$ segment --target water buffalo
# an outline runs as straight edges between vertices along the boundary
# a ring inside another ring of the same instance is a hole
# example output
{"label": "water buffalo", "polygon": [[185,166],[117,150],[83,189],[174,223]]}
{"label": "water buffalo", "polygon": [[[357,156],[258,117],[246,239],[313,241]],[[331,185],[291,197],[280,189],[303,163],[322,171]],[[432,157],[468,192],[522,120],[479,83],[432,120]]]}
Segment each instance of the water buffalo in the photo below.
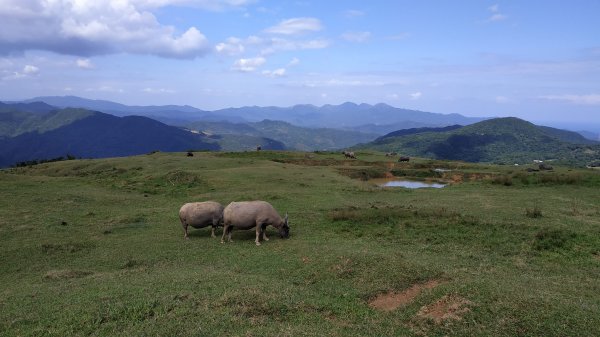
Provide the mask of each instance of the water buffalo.
{"label": "water buffalo", "polygon": [[229,242],[231,242],[231,233],[234,228],[239,229],[250,229],[255,228],[256,232],[256,237],[255,241],[256,245],[260,245],[260,237],[262,236],[266,242],[269,240],[266,235],[266,227],[270,225],[278,229],[281,238],[289,238],[289,232],[288,218],[287,213],[283,219],[272,206],[272,205],[264,201],[244,201],[242,202],[233,202],[226,206],[223,213],[224,227],[221,243],[225,243],[226,234]]}
{"label": "water buffalo", "polygon": [[211,237],[215,237],[215,228],[221,224],[223,219],[223,207],[219,202],[208,201],[204,202],[185,203],[180,209],[179,216],[184,232],[184,238],[188,240],[188,226],[191,226],[195,228],[202,228],[210,225],[212,228]]}
{"label": "water buffalo", "polygon": [[355,152],[343,151],[342,154],[344,154],[345,158],[357,159],[356,158],[356,157],[354,153]]}
{"label": "water buffalo", "polygon": [[398,161],[399,162],[408,162],[410,161],[410,157],[406,156],[401,156]]}

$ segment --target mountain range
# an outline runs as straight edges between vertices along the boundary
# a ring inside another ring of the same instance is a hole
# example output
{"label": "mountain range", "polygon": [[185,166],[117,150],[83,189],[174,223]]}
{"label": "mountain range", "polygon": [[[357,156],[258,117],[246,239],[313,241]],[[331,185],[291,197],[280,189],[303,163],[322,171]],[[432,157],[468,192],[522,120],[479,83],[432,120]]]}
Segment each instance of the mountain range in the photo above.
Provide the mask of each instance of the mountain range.
{"label": "mountain range", "polygon": [[170,125],[183,126],[195,121],[207,121],[211,122],[224,121],[236,123],[251,122],[259,122],[265,120],[272,120],[283,121],[298,126],[316,128],[330,128],[345,129],[374,134],[382,135],[395,130],[416,127],[433,127],[457,124],[466,125],[480,121],[485,118],[473,117],[466,117],[459,114],[442,114],[397,108],[383,103],[372,105],[347,102],[339,105],[324,105],[320,107],[306,104],[289,107],[266,107],[252,106],[205,111],[187,105],[141,106],[130,106],[103,100],[94,100],[73,96],[42,96],[23,101],[23,103],[43,102],[56,107],[64,108],[68,107],[81,108],[112,114],[118,116],[139,115],[149,117]]}
{"label": "mountain range", "polygon": [[575,132],[541,126],[513,117],[487,120],[466,126],[454,126],[443,128],[425,128],[405,130],[394,132],[376,139],[372,142],[355,146],[356,149],[366,149],[390,152],[394,151],[406,155],[448,160],[460,160],[474,162],[492,162],[508,164],[519,163],[530,163],[534,160],[551,160],[571,164],[585,165],[600,158],[600,143],[589,140]]}
{"label": "mountain range", "polygon": [[[129,106],[107,101],[90,100],[77,97],[54,97],[48,96],[22,102],[0,103],[0,166],[12,165],[17,162],[53,158],[67,155],[88,158],[135,155],[155,151],[213,150],[230,151],[255,150],[257,145],[264,149],[281,150],[329,150],[345,148],[368,149],[399,152],[407,155],[443,159],[452,159],[479,162],[525,163],[535,159],[555,159],[568,163],[582,164],[598,159],[599,145],[574,132],[536,125],[516,118],[500,118],[494,119],[470,118],[455,114],[446,115],[395,108],[384,104],[373,105],[348,103],[318,107],[310,105],[297,105],[289,108],[269,107],[250,107],[226,109],[208,112],[188,106]],[[329,128],[318,125],[334,125]]]}

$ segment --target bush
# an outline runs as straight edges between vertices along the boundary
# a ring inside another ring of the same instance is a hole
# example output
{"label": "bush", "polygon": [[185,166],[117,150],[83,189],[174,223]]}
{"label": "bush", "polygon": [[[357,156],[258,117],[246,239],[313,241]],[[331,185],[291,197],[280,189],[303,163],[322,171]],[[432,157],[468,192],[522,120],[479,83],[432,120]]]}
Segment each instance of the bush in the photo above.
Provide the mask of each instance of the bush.
{"label": "bush", "polygon": [[535,204],[533,208],[526,208],[526,216],[532,218],[538,218],[542,217],[542,212],[540,208],[536,205]]}
{"label": "bush", "polygon": [[533,244],[533,248],[539,251],[546,250],[553,251],[561,249],[566,247],[568,242],[576,236],[574,233],[564,230],[552,230],[544,229],[536,233]]}
{"label": "bush", "polygon": [[501,175],[503,176],[496,176],[492,181],[492,183],[507,186],[512,186],[513,184],[513,182],[512,177],[505,175]]}

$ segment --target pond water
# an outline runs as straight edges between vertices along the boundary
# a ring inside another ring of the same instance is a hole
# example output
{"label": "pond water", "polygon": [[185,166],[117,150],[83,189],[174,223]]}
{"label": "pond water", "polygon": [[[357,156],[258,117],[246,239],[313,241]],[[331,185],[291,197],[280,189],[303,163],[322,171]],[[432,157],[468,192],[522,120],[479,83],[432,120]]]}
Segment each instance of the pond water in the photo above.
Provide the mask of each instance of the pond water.
{"label": "pond water", "polygon": [[402,187],[411,189],[426,188],[442,188],[446,186],[446,184],[427,182],[406,180],[400,179],[374,179],[373,182],[381,187]]}

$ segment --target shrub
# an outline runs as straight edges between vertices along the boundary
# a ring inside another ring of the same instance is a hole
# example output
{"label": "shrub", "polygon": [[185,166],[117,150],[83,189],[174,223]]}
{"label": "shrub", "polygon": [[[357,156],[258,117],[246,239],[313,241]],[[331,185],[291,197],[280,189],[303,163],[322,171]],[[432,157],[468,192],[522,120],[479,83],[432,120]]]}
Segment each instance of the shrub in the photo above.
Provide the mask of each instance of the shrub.
{"label": "shrub", "polygon": [[511,186],[513,185],[513,181],[511,176],[503,175],[499,176],[496,176],[492,181],[492,183],[507,186]]}
{"label": "shrub", "polygon": [[552,230],[544,229],[536,233],[533,244],[533,248],[539,251],[546,250],[555,251],[566,247],[568,242],[576,236],[574,233],[564,230]]}
{"label": "shrub", "polygon": [[540,208],[536,205],[535,204],[533,208],[526,208],[526,216],[532,218],[538,218],[542,217],[542,212]]}

